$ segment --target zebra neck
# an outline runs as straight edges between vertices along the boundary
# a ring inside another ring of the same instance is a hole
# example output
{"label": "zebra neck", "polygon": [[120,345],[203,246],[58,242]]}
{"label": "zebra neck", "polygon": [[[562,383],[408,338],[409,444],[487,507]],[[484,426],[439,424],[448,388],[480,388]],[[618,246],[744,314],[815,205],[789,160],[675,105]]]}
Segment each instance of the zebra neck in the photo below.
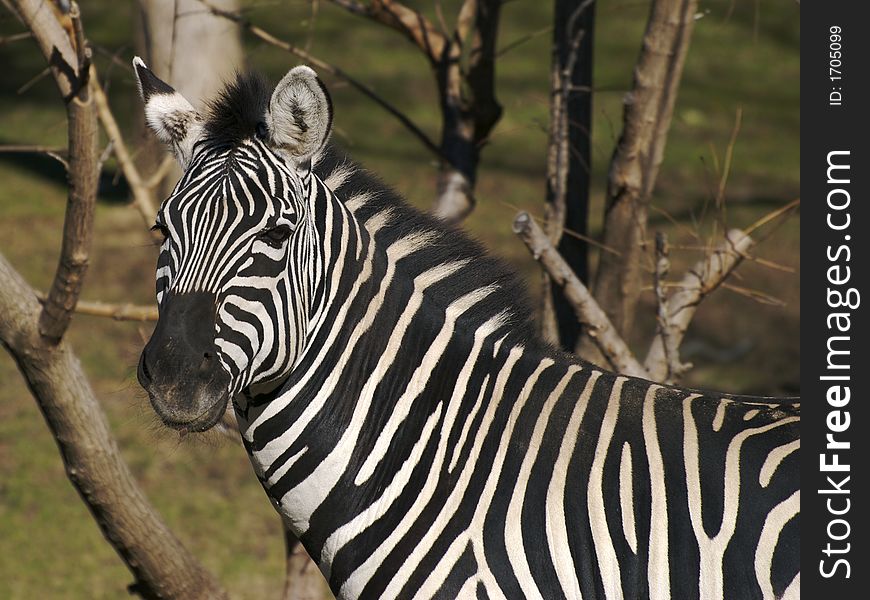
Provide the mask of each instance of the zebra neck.
{"label": "zebra neck", "polygon": [[[380,513],[401,497],[413,497],[427,484],[426,465],[437,451],[442,462],[457,466],[458,452],[447,453],[446,440],[461,408],[466,413],[496,399],[482,397],[487,381],[496,379],[483,371],[511,328],[502,311],[480,311],[480,306],[493,291],[492,285],[451,294],[451,277],[465,266],[464,260],[432,264],[413,260],[413,254],[426,246],[428,234],[405,236],[388,245],[375,243],[380,218],[375,214],[343,249],[333,248],[336,255],[361,256],[360,260],[346,260],[331,277],[335,282],[304,355],[276,398],[240,419],[253,464],[274,504],[325,571],[343,552],[368,553],[366,529],[384,515]],[[351,218],[341,231],[357,231]],[[443,440],[438,451],[432,446],[440,436]]]}

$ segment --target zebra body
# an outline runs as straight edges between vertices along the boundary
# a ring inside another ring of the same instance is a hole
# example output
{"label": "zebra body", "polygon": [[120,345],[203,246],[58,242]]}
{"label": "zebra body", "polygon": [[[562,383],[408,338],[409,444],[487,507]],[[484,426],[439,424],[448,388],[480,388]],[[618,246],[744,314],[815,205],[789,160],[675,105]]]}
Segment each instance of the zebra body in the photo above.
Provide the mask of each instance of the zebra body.
{"label": "zebra body", "polygon": [[270,100],[255,80],[239,79],[203,120],[137,62],[148,119],[187,168],[173,195],[164,203],[158,225],[168,235],[158,265],[159,323],[140,364],[140,376],[158,413],[171,426],[204,430],[232,399],[245,445],[265,492],[324,573],[338,598],[724,598],[799,598],[798,405],[789,401],[715,396],[615,375],[547,346],[534,337],[524,296],[512,274],[462,235],[409,208],[390,191],[324,144],[331,120],[327,95],[312,73],[291,70]]}

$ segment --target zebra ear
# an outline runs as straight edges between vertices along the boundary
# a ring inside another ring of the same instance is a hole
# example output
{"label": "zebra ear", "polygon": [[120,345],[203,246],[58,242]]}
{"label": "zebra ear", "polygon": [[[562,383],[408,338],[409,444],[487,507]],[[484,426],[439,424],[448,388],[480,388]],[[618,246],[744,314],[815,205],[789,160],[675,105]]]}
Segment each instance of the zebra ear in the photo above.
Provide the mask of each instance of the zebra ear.
{"label": "zebra ear", "polygon": [[333,110],[331,100],[325,86],[312,69],[306,66],[297,66],[289,71],[277,85],[270,100],[269,111],[266,117],[271,142],[277,148],[282,150],[297,164],[306,163],[326,142],[331,130]]}
{"label": "zebra ear", "polygon": [[146,122],[158,138],[168,146],[183,169],[187,166],[190,159],[194,142],[198,139],[202,130],[202,119],[187,99],[169,85],[160,79],[147,67],[142,59],[137,56],[132,60],[139,90],[144,103]]}

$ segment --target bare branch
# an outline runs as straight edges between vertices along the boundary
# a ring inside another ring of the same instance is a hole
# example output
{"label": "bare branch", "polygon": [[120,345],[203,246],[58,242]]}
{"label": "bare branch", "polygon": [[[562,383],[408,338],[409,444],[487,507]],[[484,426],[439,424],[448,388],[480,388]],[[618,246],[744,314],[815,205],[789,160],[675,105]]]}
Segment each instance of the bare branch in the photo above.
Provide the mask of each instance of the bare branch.
{"label": "bare branch", "polygon": [[745,229],[745,234],[751,234],[756,230],[764,226],[770,222],[784,216],[786,217],[791,216],[800,205],[800,198],[798,198],[781,207],[767,214]]}
{"label": "bare branch", "polygon": [[[54,4],[40,0],[10,0],[13,10],[33,35],[48,64],[62,97],[67,101],[82,87],[80,79],[87,76],[87,72],[80,69],[74,40],[72,36],[72,22],[69,14],[61,14]],[[64,27],[69,27],[69,32]]]}
{"label": "bare branch", "polygon": [[[146,226],[150,228],[156,220],[156,212],[154,198],[154,186],[148,184],[155,181],[159,184],[160,179],[144,182],[125,143],[120,130],[111,111],[106,95],[96,81],[96,75],[94,75],[94,97],[100,121],[113,147],[113,151],[117,159],[126,180],[129,185],[133,195],[133,204],[141,216]],[[155,240],[159,240],[159,233],[152,236]]]}
{"label": "bare branch", "polygon": [[172,155],[166,153],[160,163],[148,179],[144,184],[149,191],[157,188],[163,180],[171,171],[176,162]]}
{"label": "bare branch", "polygon": [[[549,144],[547,174],[549,189],[545,227],[552,244],[558,244],[562,236],[565,221],[569,149],[569,135],[568,131],[569,121],[567,111],[568,99],[571,92],[570,86],[571,76],[577,60],[580,44],[585,34],[584,29],[577,29],[570,41],[567,59],[563,66],[555,55],[558,49],[554,44],[554,56],[551,72],[551,94]],[[586,0],[577,7],[569,19],[568,31],[574,30],[573,25],[591,3],[591,0]]]}
{"label": "bare branch", "polygon": [[[568,113],[578,108],[571,98],[573,91],[571,84],[584,75],[577,69],[581,43],[587,33],[587,24],[582,19],[593,0],[585,0],[575,6],[565,22],[562,14],[567,7],[557,2],[554,15],[555,32],[552,50],[550,81],[550,117],[548,135],[546,195],[544,228],[554,246],[559,250],[568,218],[569,178],[573,184],[571,192],[576,211],[583,211],[582,205],[587,201],[587,187],[582,184],[589,177],[581,178],[572,169],[584,168],[588,174],[588,164],[579,166],[572,156],[572,150],[577,151],[582,143]],[[540,299],[540,313],[541,335],[548,341],[556,345],[564,344],[574,349],[577,326],[567,314],[570,326],[566,326],[564,313],[560,324],[559,308],[566,306],[553,293],[551,283],[545,271],[542,275],[542,291]],[[579,269],[581,277],[586,278],[584,249],[582,262],[574,264],[574,268]],[[561,246],[570,253],[576,248],[576,243]],[[585,134],[587,141],[589,134],[587,130]]]}
{"label": "bare branch", "polygon": [[436,143],[407,116],[368,86],[351,76],[341,69],[318,58],[301,48],[278,38],[252,23],[241,15],[220,9],[206,0],[198,0],[215,15],[229,20],[235,23],[255,37],[271,45],[293,54],[317,68],[334,76],[344,81],[380,106],[395,118],[431,152],[443,160],[448,160]]}
{"label": "bare branch", "polygon": [[579,280],[551,243],[547,235],[527,213],[521,211],[514,220],[513,230],[524,242],[534,257],[547,272],[554,282],[563,287],[565,297],[574,309],[578,317],[589,329],[589,334],[595,344],[618,372],[632,376],[650,378],[647,372],[638,362],[583,283]]}
{"label": "bare branch", "polygon": [[31,38],[32,34],[29,32],[21,32],[21,33],[9,35],[9,36],[0,37],[0,47],[1,47],[7,44],[22,40]]}
{"label": "bare branch", "polygon": [[123,461],[108,424],[79,363],[62,339],[77,301],[88,262],[98,170],[98,122],[90,77],[90,52],[85,41],[77,4],[73,1],[65,14],[53,3],[37,0],[13,0],[14,9],[31,31],[47,59],[67,108],[69,127],[69,194],[59,266],[42,308],[34,292],[4,258],[0,255],[0,341],[11,353],[28,384],[57,443],[70,480],[104,534],[137,579],[129,591],[150,598],[226,598],[225,592],[181,545],[147,501]]}
{"label": "bare branch", "polygon": [[[118,304],[95,301],[79,301],[75,308],[75,312],[91,316],[107,317],[119,321],[139,321],[143,322],[152,321],[157,321],[158,317],[158,311],[156,307],[152,306],[144,306],[127,303]],[[38,300],[44,304],[46,296],[43,294],[38,294]]]}
{"label": "bare branch", "polygon": [[[59,342],[68,326],[81,289],[88,264],[99,171],[99,142],[96,112],[90,90],[90,54],[83,32],[78,5],[72,1],[69,16],[72,23],[72,43],[75,49],[74,63],[68,65],[74,72],[67,77],[57,77],[58,86],[62,94],[66,83],[72,81],[69,94],[65,97],[68,121],[68,170],[69,189],[62,244],[57,270],[39,319],[39,331],[53,343]],[[70,42],[65,29],[61,28],[58,43]],[[39,38],[39,30],[33,30],[41,46],[46,43]],[[54,63],[57,45],[48,63]],[[57,31],[47,26],[44,31]]]}
{"label": "bare branch", "polygon": [[646,357],[645,366],[652,380],[663,381],[668,375],[668,347],[675,349],[679,348],[686,331],[701,301],[721,284],[742,260],[745,254],[754,243],[752,238],[739,229],[731,229],[720,245],[688,271],[677,286],[677,290],[668,299],[664,309],[666,315],[667,331],[663,336],[662,331],[654,338]]}
{"label": "bare branch", "polygon": [[[478,11],[478,4],[477,0],[464,0],[460,8],[457,18],[454,36],[457,45],[460,49],[465,45],[472,35],[476,20],[476,16]],[[479,44],[479,40],[475,40],[475,44]]]}
{"label": "bare branch", "polygon": [[552,32],[552,26],[548,26],[521,36],[498,49],[495,55],[498,58],[524,44],[541,35]]}
{"label": "bare branch", "polygon": [[[657,306],[657,334],[661,339],[663,345],[666,369],[665,376],[661,379],[666,383],[673,383],[686,371],[691,368],[691,364],[684,364],[680,362],[679,349],[679,340],[677,340],[670,322],[664,283],[670,269],[669,248],[666,234],[657,231],[656,238],[656,253],[657,259],[654,274],[654,288]],[[648,371],[651,371],[649,365],[645,365]]]}
{"label": "bare branch", "polygon": [[442,55],[448,39],[420,12],[409,8],[402,4],[391,0],[373,0],[368,4],[352,0],[329,0],[354,14],[367,17],[401,33],[419,48],[432,63],[437,63]]}
{"label": "bare branch", "polygon": [[433,67],[442,113],[442,134],[437,153],[442,162],[437,185],[439,193],[432,213],[445,221],[455,223],[465,218],[475,206],[474,189],[480,152],[492,129],[501,117],[502,108],[496,100],[494,80],[497,30],[502,0],[462,0],[454,31],[447,35],[440,4],[436,3],[438,27],[420,12],[392,0],[376,0],[366,3],[355,0],[330,0],[353,14],[368,18],[400,32],[418,47]]}

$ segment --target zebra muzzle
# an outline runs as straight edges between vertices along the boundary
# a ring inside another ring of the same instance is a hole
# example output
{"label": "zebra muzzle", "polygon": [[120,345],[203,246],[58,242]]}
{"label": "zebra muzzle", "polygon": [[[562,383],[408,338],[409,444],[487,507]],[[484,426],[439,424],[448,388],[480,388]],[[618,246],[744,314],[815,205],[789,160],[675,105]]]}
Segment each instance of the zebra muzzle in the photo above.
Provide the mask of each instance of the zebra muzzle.
{"label": "zebra muzzle", "polygon": [[137,377],[148,395],[153,408],[165,425],[184,432],[204,431],[216,424],[223,414],[228,403],[231,377],[218,359],[213,336],[202,332],[214,332],[215,308],[215,295],[202,293],[172,295],[164,300],[159,321],[140,358]]}

